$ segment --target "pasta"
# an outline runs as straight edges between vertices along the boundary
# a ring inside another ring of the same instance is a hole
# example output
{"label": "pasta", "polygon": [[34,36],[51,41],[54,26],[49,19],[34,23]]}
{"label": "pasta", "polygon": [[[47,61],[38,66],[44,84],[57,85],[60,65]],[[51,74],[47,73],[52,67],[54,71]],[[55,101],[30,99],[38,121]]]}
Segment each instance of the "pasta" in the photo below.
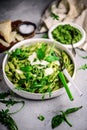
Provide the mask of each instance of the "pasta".
{"label": "pasta", "polygon": [[15,88],[33,93],[45,93],[54,91],[62,87],[63,87],[61,82],[58,76],[59,71],[62,71],[65,67],[72,77],[74,70],[74,66],[72,61],[68,54],[66,52],[55,47],[54,45],[52,46],[46,43],[39,43],[38,41],[38,43],[28,46],[23,46],[19,48],[18,48],[14,51],[12,51],[9,55],[8,61],[5,67],[5,71],[7,76],[11,82],[15,85]]}

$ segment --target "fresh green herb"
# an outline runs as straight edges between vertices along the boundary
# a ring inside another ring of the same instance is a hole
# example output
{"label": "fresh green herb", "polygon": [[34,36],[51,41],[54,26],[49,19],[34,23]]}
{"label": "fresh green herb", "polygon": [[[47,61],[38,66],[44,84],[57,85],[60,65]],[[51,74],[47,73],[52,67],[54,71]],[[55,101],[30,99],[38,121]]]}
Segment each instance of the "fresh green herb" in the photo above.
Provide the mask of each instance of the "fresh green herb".
{"label": "fresh green herb", "polygon": [[10,95],[10,94],[9,90],[8,92],[4,92],[0,93],[0,99],[4,99]]}
{"label": "fresh green herb", "polygon": [[51,13],[51,17],[54,19],[59,20],[59,16],[52,12]]}
{"label": "fresh green herb", "polygon": [[45,51],[46,47],[43,43],[40,49],[39,47],[36,52],[37,54],[38,59],[40,60],[44,58],[45,56]]}
{"label": "fresh green herb", "polygon": [[87,56],[80,56],[81,58],[86,59],[87,59]]}
{"label": "fresh green herb", "polygon": [[[11,113],[10,114],[9,109],[3,110],[3,108],[1,112],[0,110],[0,123],[1,123],[7,127],[8,129],[9,130],[18,130],[18,128],[15,122],[11,116],[13,114],[15,114],[21,110],[24,106],[25,102],[23,101],[17,101],[13,99],[14,95],[14,93],[10,91],[6,91],[8,92],[4,92],[0,93],[0,102],[3,103],[8,107],[8,106],[12,106],[18,103],[22,103],[22,107],[19,108],[21,109],[16,110],[16,111]],[[9,96],[12,97],[8,99],[7,97]]]}
{"label": "fresh green herb", "polygon": [[4,110],[0,111],[0,123],[1,123],[7,127],[8,129],[9,130],[18,130],[17,124],[16,123],[13,119],[9,113],[9,109]]}
{"label": "fresh green herb", "polygon": [[63,117],[60,113],[60,115],[57,115],[52,118],[52,123],[51,121],[52,128],[54,128],[60,125],[63,121]]}
{"label": "fresh green herb", "polygon": [[41,37],[44,38],[48,38],[48,34],[46,33]]}
{"label": "fresh green herb", "polygon": [[68,120],[66,116],[65,112],[61,111],[63,116],[64,121],[71,127],[72,127],[72,125]]}
{"label": "fresh green herb", "polygon": [[38,118],[41,122],[42,121],[46,118],[42,115],[39,115]]}
{"label": "fresh green herb", "polygon": [[29,72],[32,68],[31,66],[27,65],[25,66],[20,68],[20,70],[21,70],[25,72]]}
{"label": "fresh green herb", "polygon": [[79,66],[79,70],[82,70],[80,69],[85,70],[87,69],[87,64],[82,65],[80,68]]}
{"label": "fresh green herb", "polygon": [[74,100],[74,99],[70,90],[68,86],[64,76],[62,72],[58,72],[60,73],[58,75],[60,79],[63,84],[66,91],[71,101]]}
{"label": "fresh green herb", "polygon": [[23,103],[25,102],[23,101],[17,101],[13,99],[9,98],[8,100],[3,99],[5,100],[0,100],[0,102],[4,103],[5,104],[7,105],[5,106],[11,106],[9,105],[13,106],[14,104]]}
{"label": "fresh green herb", "polygon": [[22,49],[18,48],[14,51],[13,52],[11,55],[11,57],[16,57],[21,60],[26,59],[24,58],[28,58],[28,53],[24,50],[20,50]]}
{"label": "fresh green herb", "polygon": [[72,124],[68,121],[66,117],[67,115],[75,112],[81,109],[83,107],[81,106],[80,107],[70,108],[68,109],[64,112],[65,111],[61,111],[60,110],[61,114],[54,116],[51,121],[51,125],[53,129],[58,126],[64,121],[71,127],[72,127]]}
{"label": "fresh green herb", "polygon": [[65,111],[66,116],[67,115],[77,111],[81,109],[82,107],[81,105],[80,107],[70,108]]}
{"label": "fresh green herb", "polygon": [[50,55],[46,57],[46,61],[51,62],[59,60],[60,59],[56,56],[55,56]]}

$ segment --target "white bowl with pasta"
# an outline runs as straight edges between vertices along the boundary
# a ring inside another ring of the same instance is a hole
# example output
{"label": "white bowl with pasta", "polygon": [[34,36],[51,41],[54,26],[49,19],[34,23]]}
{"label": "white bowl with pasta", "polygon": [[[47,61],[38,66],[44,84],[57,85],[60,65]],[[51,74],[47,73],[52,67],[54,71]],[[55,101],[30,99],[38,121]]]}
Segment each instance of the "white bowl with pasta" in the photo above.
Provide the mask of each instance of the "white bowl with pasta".
{"label": "white bowl with pasta", "polygon": [[[59,96],[65,92],[65,90],[63,86],[61,84],[58,78],[58,72],[60,71],[60,67],[64,65],[63,64],[65,64],[64,66],[68,66],[67,68],[68,70],[71,74],[73,79],[74,79],[76,71],[76,66],[74,58],[70,52],[62,45],[61,45],[54,41],[52,41],[49,39],[35,38],[37,39],[30,39],[22,41],[13,46],[8,52],[4,58],[2,67],[3,69],[3,73],[4,79],[8,87],[14,92],[22,97],[29,99],[41,100],[42,99],[51,99],[51,98]],[[61,66],[61,58],[64,62],[64,63],[63,62]],[[68,81],[68,85],[70,86],[70,84]],[[63,59],[61,57],[62,55]],[[55,54],[57,53],[58,55]]]}

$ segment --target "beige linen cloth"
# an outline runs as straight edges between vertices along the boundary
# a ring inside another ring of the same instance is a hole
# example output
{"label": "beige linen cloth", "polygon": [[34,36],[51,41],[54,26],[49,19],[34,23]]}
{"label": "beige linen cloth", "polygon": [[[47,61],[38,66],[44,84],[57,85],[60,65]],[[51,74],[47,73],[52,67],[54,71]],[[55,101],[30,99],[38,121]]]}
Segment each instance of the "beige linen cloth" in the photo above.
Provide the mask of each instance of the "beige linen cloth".
{"label": "beige linen cloth", "polygon": [[[73,22],[78,24],[83,27],[83,28],[86,32],[86,36],[87,34],[87,1],[85,0],[62,0],[58,1],[60,0],[55,0],[55,1],[51,3],[49,7],[47,8],[42,16],[41,21],[42,25],[40,31],[41,32],[43,32],[49,30],[50,28],[51,27],[56,24],[60,22]],[[80,48],[87,51],[87,35],[86,38],[85,42]],[[53,19],[51,15],[53,13],[59,16],[59,20]]]}

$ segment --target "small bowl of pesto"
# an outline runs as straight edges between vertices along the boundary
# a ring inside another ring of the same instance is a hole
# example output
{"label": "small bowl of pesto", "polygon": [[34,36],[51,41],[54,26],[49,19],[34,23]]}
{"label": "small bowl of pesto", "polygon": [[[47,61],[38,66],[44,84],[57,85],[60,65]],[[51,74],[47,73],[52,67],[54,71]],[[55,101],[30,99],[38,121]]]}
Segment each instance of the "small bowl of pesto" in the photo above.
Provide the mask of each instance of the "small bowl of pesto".
{"label": "small bowl of pesto", "polygon": [[48,36],[51,40],[55,40],[56,41],[60,44],[61,44],[66,47],[68,48],[72,48],[72,43],[74,47],[78,47],[82,45],[84,43],[86,36],[86,34],[83,28],[77,24],[76,24],[69,22],[61,22],[63,23],[58,23],[58,24],[53,26],[49,29]]}
{"label": "small bowl of pesto", "polygon": [[[58,75],[60,71],[61,71],[65,68],[66,68],[71,77],[74,79],[76,71],[76,66],[75,61],[73,56],[68,49],[63,46],[64,45],[59,44],[58,45],[56,41],[53,41],[49,39],[35,38],[37,39],[28,39],[20,42],[15,45],[9,50],[4,59],[3,62],[2,69],[3,67],[3,76],[6,83],[11,90],[17,94],[25,98],[30,99],[40,100],[43,99],[48,99],[59,96],[65,92],[65,90],[61,81]],[[70,87],[70,83],[67,79],[67,83]]]}

